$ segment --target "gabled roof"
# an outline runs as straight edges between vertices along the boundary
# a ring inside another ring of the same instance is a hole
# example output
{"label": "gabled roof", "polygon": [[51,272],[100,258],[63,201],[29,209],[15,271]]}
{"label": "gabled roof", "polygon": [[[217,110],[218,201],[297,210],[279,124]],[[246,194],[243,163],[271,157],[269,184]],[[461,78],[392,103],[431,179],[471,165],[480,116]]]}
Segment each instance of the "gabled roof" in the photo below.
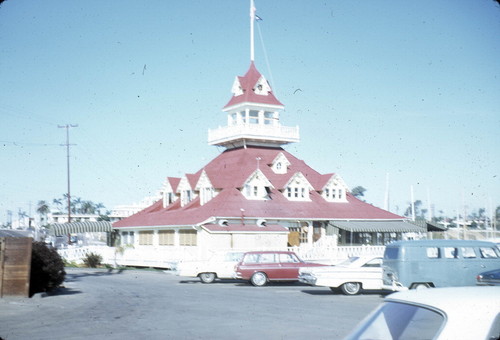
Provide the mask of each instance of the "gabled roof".
{"label": "gabled roof", "polygon": [[[402,217],[369,204],[354,197],[348,193],[346,198],[348,202],[328,202],[317,192],[323,189],[315,186],[315,191],[310,192],[310,201],[290,201],[278,190],[273,188],[281,188],[299,171],[312,185],[324,183],[324,177],[301,160],[281,148],[248,147],[244,148],[226,150],[192,176],[197,179],[204,170],[219,194],[203,205],[199,205],[199,197],[182,207],[177,201],[163,209],[161,201],[138,213],[115,223],[113,227],[152,226],[184,226],[200,224],[212,217],[229,218],[241,218],[241,209],[245,210],[245,217],[252,218],[277,219],[358,220],[402,220]],[[247,200],[239,190],[252,173],[256,172],[257,166],[273,185],[268,200]],[[288,174],[275,174],[269,166],[279,153],[283,153],[290,162]]]}
{"label": "gabled roof", "polygon": [[167,179],[166,179],[169,183],[171,187],[172,191],[172,192],[176,192],[181,178],[175,177],[167,177]]}
{"label": "gabled roof", "polygon": [[271,90],[267,95],[260,95],[255,93],[254,89],[258,82],[262,77],[260,73],[256,68],[253,61],[252,61],[248,70],[244,76],[238,76],[237,81],[239,82],[239,86],[241,86],[242,94],[236,93],[229,101],[224,107],[225,108],[240,104],[247,103],[265,104],[279,106],[284,106],[274,95]]}

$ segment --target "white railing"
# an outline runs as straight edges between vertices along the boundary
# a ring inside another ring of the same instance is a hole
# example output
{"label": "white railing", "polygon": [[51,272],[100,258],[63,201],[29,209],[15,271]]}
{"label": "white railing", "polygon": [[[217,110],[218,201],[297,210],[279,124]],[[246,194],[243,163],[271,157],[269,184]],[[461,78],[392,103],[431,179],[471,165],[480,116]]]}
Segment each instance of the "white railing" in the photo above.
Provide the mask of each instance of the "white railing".
{"label": "white railing", "polygon": [[[139,267],[172,268],[180,261],[191,261],[209,258],[215,252],[201,249],[197,247],[150,247],[146,246],[138,248],[125,248],[120,251],[115,247],[99,246],[89,246],[85,247],[71,247],[57,250],[61,257],[67,261],[82,264],[85,257],[90,253],[94,253],[102,256],[102,263],[113,266],[135,266]],[[353,256],[382,256],[385,248],[384,246],[341,246],[337,247],[333,246],[323,247],[291,247],[287,249],[293,251],[304,260],[314,262],[329,264],[334,264]],[[264,248],[260,249],[233,249],[219,250],[216,252],[231,251],[272,250],[280,250],[276,248]]]}
{"label": "white railing", "polygon": [[220,127],[215,129],[208,129],[208,143],[212,145],[229,140],[232,140],[236,138],[253,138],[271,140],[283,140],[289,142],[297,142],[300,140],[299,133],[299,127],[292,127],[277,125],[264,125],[251,124],[247,125],[240,125]]}

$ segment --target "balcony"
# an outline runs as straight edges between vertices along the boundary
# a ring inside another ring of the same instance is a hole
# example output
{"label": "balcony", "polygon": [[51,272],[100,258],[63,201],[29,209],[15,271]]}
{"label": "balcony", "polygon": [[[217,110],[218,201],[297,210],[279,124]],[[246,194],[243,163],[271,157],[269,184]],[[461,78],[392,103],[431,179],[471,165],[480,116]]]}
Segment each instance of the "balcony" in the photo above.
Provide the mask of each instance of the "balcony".
{"label": "balcony", "polygon": [[256,142],[261,145],[269,144],[272,145],[281,145],[300,141],[299,132],[299,127],[290,127],[278,125],[270,125],[249,124],[245,125],[238,125],[221,127],[214,129],[209,129],[208,134],[208,145],[222,145],[236,143],[240,141],[250,142]]}

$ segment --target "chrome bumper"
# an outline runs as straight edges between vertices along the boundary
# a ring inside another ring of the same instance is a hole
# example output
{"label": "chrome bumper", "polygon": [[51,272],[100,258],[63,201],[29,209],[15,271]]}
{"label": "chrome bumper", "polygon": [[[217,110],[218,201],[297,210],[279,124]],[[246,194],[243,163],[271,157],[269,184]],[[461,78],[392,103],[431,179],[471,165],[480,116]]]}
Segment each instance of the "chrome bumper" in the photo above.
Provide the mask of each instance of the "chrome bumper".
{"label": "chrome bumper", "polygon": [[300,282],[311,285],[315,285],[317,280],[317,278],[309,274],[300,274],[298,277],[299,282]]}

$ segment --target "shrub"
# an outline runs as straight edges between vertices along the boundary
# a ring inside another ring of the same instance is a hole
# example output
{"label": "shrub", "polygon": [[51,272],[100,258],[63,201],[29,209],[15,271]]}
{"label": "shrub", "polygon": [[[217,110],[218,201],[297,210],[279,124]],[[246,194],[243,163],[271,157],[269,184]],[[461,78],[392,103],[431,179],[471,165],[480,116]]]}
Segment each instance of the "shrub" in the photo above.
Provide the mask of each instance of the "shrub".
{"label": "shrub", "polygon": [[66,273],[64,270],[64,263],[60,256],[54,248],[50,248],[43,242],[33,242],[32,249],[31,269],[30,280],[30,297],[36,293],[49,291],[57,287],[64,282]]}
{"label": "shrub", "polygon": [[92,253],[87,253],[85,258],[83,260],[85,265],[90,268],[95,268],[101,265],[102,257],[101,255],[91,252]]}

